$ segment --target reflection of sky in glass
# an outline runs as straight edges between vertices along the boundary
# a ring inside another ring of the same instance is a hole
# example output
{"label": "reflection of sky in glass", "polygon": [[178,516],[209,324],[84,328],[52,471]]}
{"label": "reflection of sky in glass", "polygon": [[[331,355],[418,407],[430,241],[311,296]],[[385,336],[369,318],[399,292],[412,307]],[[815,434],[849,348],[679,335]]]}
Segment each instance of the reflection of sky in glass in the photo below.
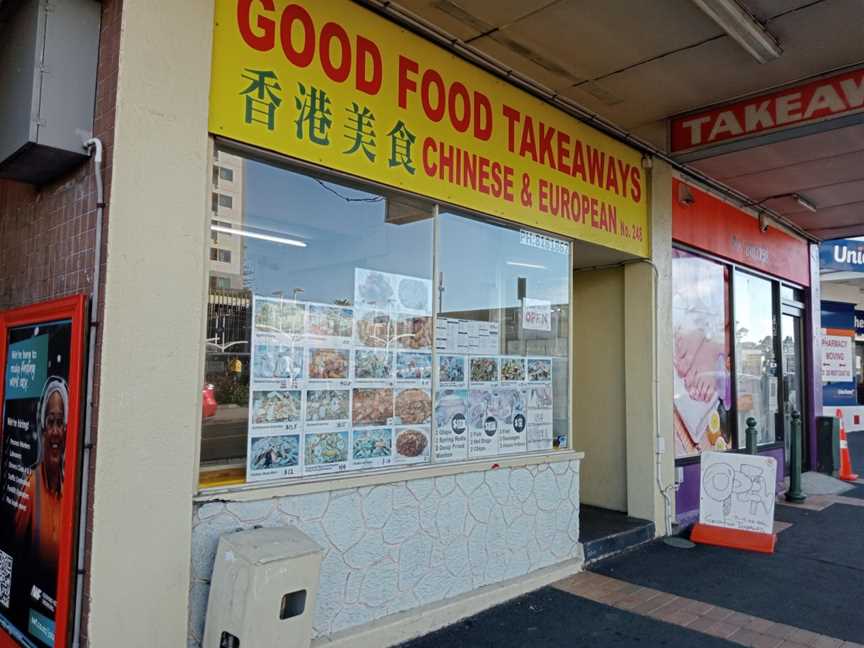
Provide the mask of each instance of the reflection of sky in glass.
{"label": "reflection of sky in glass", "polygon": [[312,178],[247,159],[245,163],[244,226],[265,231],[269,234],[301,240],[308,245],[304,248],[245,238],[245,260],[252,271],[246,285],[258,294],[292,297],[296,288],[302,288],[297,299],[327,303],[342,300],[354,301],[354,267],[360,267],[426,278],[431,276],[432,218],[401,225],[385,224],[385,201],[367,202],[376,195],[329,183],[325,183],[344,197],[351,198],[349,202],[329,191]]}
{"label": "reflection of sky in glass", "polygon": [[440,216],[439,249],[439,268],[444,281],[440,313],[451,313],[518,306],[518,278],[526,278],[526,297],[548,301],[552,304],[569,304],[569,255],[542,249],[521,243],[519,230],[498,227],[443,212]]}
{"label": "reflection of sky in glass", "polygon": [[735,284],[735,300],[736,334],[741,335],[742,329],[746,329],[746,335],[740,338],[744,342],[750,342],[754,344],[760,344],[765,338],[773,335],[772,328],[773,303],[771,286],[770,281],[736,271]]}

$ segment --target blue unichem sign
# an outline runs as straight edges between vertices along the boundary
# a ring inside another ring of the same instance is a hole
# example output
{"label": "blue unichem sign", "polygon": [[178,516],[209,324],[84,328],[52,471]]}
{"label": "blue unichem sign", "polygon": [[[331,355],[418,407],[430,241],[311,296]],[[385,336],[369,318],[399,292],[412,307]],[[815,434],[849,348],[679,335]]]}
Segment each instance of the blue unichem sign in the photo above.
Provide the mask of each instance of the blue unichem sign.
{"label": "blue unichem sign", "polygon": [[820,246],[820,269],[824,272],[855,272],[864,273],[864,240],[846,239],[839,239],[823,242]]}

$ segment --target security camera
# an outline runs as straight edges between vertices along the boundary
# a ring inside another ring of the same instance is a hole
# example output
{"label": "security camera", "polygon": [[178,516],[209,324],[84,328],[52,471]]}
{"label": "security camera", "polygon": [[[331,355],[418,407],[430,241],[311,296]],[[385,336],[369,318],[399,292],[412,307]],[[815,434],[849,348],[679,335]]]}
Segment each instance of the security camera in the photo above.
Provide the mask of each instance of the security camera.
{"label": "security camera", "polygon": [[759,212],[759,228],[762,233],[767,232],[769,225],[768,218],[765,212]]}
{"label": "security camera", "polygon": [[680,203],[685,206],[689,207],[695,203],[695,199],[687,186],[682,183],[679,187],[679,194],[678,198]]}

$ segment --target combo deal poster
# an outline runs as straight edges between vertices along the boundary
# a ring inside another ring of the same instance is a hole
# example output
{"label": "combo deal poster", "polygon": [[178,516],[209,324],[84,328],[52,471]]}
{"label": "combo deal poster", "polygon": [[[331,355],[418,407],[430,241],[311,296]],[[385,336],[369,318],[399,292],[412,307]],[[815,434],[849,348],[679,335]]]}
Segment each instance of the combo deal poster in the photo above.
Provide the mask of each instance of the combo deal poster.
{"label": "combo deal poster", "polygon": [[[68,598],[68,579],[61,578],[61,571],[69,574],[68,564],[61,570],[61,563],[70,559],[72,532],[71,517],[75,478],[69,475],[69,467],[78,466],[74,456],[77,445],[77,431],[70,418],[77,420],[77,378],[75,368],[80,366],[80,357],[72,358],[78,347],[73,342],[73,319],[0,328],[5,331],[2,400],[2,454],[0,458],[0,645],[4,645],[3,630],[22,646],[43,648],[66,645],[58,636],[58,626],[66,627],[65,620],[59,621]],[[74,392],[69,382],[74,381]]]}

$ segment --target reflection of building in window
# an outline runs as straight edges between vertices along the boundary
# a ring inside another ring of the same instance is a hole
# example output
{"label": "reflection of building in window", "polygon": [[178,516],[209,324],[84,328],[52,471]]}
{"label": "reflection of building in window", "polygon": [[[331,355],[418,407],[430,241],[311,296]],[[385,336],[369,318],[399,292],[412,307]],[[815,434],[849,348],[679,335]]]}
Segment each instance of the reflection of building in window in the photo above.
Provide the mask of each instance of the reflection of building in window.
{"label": "reflection of building in window", "polygon": [[211,202],[211,206],[214,216],[211,220],[211,254],[210,275],[220,277],[218,282],[210,281],[211,287],[218,284],[220,290],[240,290],[244,288],[244,257],[243,238],[224,231],[229,230],[242,229],[244,222],[244,189],[245,185],[244,162],[240,157],[219,151],[214,154]]}
{"label": "reflection of building in window", "polygon": [[230,263],[231,261],[232,255],[230,250],[220,249],[214,247],[210,249],[210,257],[211,261],[217,261],[221,263]]}

